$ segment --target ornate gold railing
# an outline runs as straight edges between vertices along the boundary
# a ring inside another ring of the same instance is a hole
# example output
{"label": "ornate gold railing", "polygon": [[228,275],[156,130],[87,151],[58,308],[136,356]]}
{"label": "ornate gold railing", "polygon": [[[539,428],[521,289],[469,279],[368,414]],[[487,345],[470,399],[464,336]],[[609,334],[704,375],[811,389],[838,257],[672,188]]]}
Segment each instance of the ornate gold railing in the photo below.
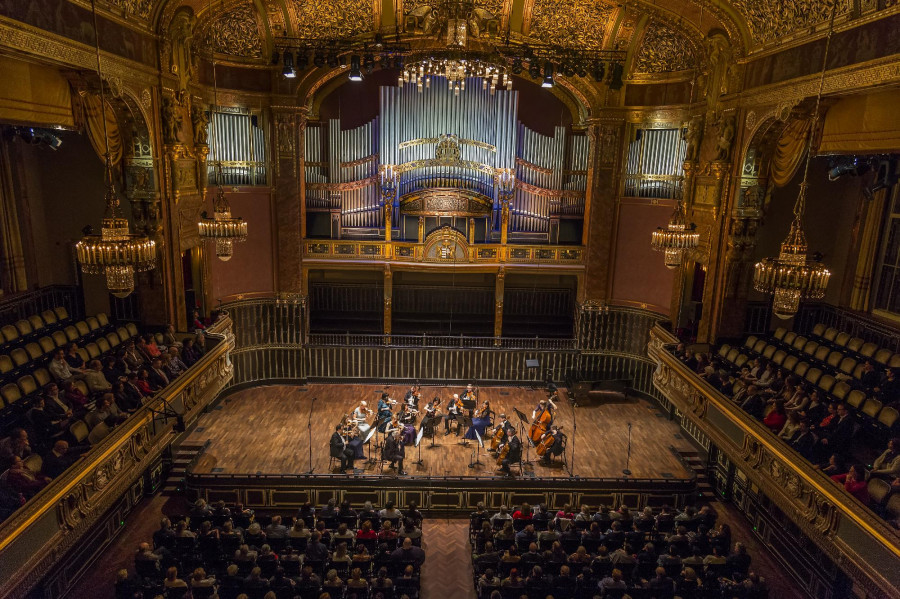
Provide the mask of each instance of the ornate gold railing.
{"label": "ornate gold railing", "polygon": [[691,371],[670,352],[671,345],[677,341],[670,332],[657,325],[651,331],[649,354],[658,363],[653,383],[678,410],[710,437],[714,445],[728,457],[742,473],[768,497],[825,553],[873,597],[900,597],[900,535],[864,505],[833,482],[757,421]]}
{"label": "ornate gold railing", "polygon": [[[0,597],[23,597],[63,559],[81,548],[79,544],[115,505],[126,512],[140,496],[143,489],[141,482],[145,471],[156,462],[175,436],[176,412],[189,427],[232,378],[233,368],[229,357],[234,345],[231,319],[225,316],[207,331],[209,337],[216,342],[198,362],[115,429],[102,441],[93,447],[75,464],[38,494],[0,526]],[[79,568],[72,566],[66,576],[77,576]],[[120,506],[123,500],[128,502],[126,510]]]}
{"label": "ornate gold railing", "polygon": [[[306,239],[303,245],[303,258],[308,259],[392,261],[413,263],[431,261],[425,258],[425,244],[410,242],[386,242],[382,240],[314,240]],[[472,244],[466,247],[466,262],[473,264],[497,264],[502,263],[582,265],[584,261],[584,248],[579,246]],[[454,261],[452,256],[440,262],[452,263]]]}

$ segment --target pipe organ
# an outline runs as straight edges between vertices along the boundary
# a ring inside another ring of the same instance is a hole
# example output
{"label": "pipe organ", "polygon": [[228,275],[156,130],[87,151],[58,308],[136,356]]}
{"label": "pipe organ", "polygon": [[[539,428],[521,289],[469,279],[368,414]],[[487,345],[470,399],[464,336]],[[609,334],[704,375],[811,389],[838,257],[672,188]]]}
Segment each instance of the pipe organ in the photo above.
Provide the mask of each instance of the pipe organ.
{"label": "pipe organ", "polygon": [[[518,91],[498,90],[493,94],[475,79],[468,81],[465,94],[456,95],[437,77],[425,93],[420,93],[412,86],[384,86],[379,89],[379,117],[352,129],[343,129],[340,118],[310,123],[305,138],[306,207],[309,212],[331,212],[341,229],[331,235],[348,239],[380,236],[385,230],[388,215],[394,240],[417,241],[422,221],[427,232],[448,224],[474,242],[499,242],[505,200],[509,201],[508,239],[534,243],[580,243],[580,239],[557,240],[559,219],[583,219],[589,148],[588,138],[556,125],[552,137],[533,130],[518,120]],[[509,177],[514,174],[514,189]]]}

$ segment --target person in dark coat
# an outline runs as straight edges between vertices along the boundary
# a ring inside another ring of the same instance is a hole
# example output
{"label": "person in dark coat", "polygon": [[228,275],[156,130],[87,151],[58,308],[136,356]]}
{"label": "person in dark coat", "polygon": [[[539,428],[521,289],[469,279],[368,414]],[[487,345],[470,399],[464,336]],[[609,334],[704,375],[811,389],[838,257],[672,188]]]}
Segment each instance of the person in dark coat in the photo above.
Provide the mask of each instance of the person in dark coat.
{"label": "person in dark coat", "polygon": [[341,426],[337,425],[333,434],[330,440],[330,456],[340,460],[340,469],[342,473],[352,466],[353,457],[354,453],[347,445],[346,441],[341,434]]}
{"label": "person in dark coat", "polygon": [[403,469],[403,461],[405,457],[405,448],[401,441],[401,431],[397,430],[386,437],[383,452],[383,459],[391,461],[391,467],[397,466],[399,476],[407,474]]}

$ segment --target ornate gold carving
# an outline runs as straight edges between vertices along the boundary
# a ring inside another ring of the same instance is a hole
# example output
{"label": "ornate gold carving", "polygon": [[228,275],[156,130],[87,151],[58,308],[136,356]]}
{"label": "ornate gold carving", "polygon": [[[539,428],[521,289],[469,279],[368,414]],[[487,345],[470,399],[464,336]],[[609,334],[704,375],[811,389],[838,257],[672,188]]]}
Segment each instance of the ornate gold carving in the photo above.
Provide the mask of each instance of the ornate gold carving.
{"label": "ornate gold carving", "polygon": [[424,262],[468,262],[468,243],[463,234],[449,226],[444,226],[430,233],[426,239],[424,251]]}
{"label": "ornate gold carving", "polygon": [[615,163],[618,147],[619,126],[599,125],[598,128],[596,144],[599,143],[598,154],[600,165],[604,167],[612,167]]}
{"label": "ornate gold carving", "polygon": [[179,135],[183,122],[183,118],[181,114],[177,109],[175,101],[169,97],[164,97],[162,101],[161,114],[163,140],[165,144],[174,144],[179,142]]}
{"label": "ornate gold carving", "polygon": [[210,46],[216,53],[249,58],[256,58],[262,56],[262,46],[257,12],[249,0],[231,7],[204,23],[200,38],[204,51],[208,53]]}
{"label": "ornate gold carving", "polygon": [[500,20],[499,16],[502,12],[504,0],[487,0],[477,2],[477,6],[467,12],[451,13],[447,10],[446,3],[439,0],[414,0],[404,3],[404,12],[403,27],[406,32],[421,35],[433,35],[441,33],[447,24],[448,19],[452,19],[454,23],[464,23],[466,37],[480,38],[483,32],[489,35],[496,35],[500,33]]}
{"label": "ornate gold carving", "polygon": [[554,198],[584,199],[584,191],[578,190],[560,190],[543,188],[526,183],[520,180],[516,180],[516,188],[538,196]]}
{"label": "ornate gold carving", "polygon": [[736,130],[736,117],[733,113],[723,117],[719,124],[719,133],[716,142],[716,161],[726,162],[730,159],[731,149],[735,138]]}
{"label": "ornate gold carving", "polygon": [[490,213],[492,208],[492,199],[472,191],[454,188],[431,188],[407,194],[400,201],[401,210],[404,214],[417,215],[426,215],[483,216]]}
{"label": "ornate gold carving", "polygon": [[517,165],[534,171],[541,174],[548,175],[552,175],[553,171],[552,169],[542,167],[527,161],[525,159],[517,157],[515,161]]}
{"label": "ornate gold carving", "polygon": [[196,18],[193,11],[190,7],[183,7],[178,9],[169,25],[166,40],[170,50],[169,69],[170,73],[176,77],[177,83],[177,96],[179,103],[182,103],[192,79],[197,66],[197,57],[193,51],[194,28],[196,24]]}
{"label": "ornate gold carving", "polygon": [[[293,157],[295,132],[294,129],[294,116],[292,113],[278,112],[275,115],[275,125],[277,140],[277,147],[279,156],[288,158]],[[313,163],[305,163],[309,166]]]}
{"label": "ornate gold carving", "polygon": [[374,30],[374,12],[372,0],[318,0],[314,2],[309,0],[292,0],[289,5],[294,14],[295,35],[300,38],[311,39],[325,39],[339,37],[351,37]]}
{"label": "ornate gold carving", "polygon": [[153,0],[105,0],[105,3],[114,8],[119,9],[126,18],[130,16],[136,16],[147,20],[152,12]]}
{"label": "ornate gold carving", "polygon": [[[431,138],[419,138],[402,142],[398,144],[398,149],[400,150],[419,145],[436,144],[440,142],[441,137],[435,137]],[[457,142],[462,145],[470,145],[493,152],[498,151],[495,145],[490,144],[476,140],[456,137]]]}
{"label": "ornate gold carving", "polygon": [[371,177],[355,181],[339,183],[307,183],[307,190],[322,190],[338,192],[351,191],[361,189],[377,183],[378,176],[376,175]]}
{"label": "ornate gold carving", "polygon": [[847,14],[851,8],[851,0],[783,0],[779,2],[768,0],[732,0],[731,4],[745,19],[755,41],[762,44],[788,35],[796,31],[803,30],[828,21],[830,17],[832,2],[837,2],[837,15]]}
{"label": "ornate gold carving", "polygon": [[534,0],[531,22],[530,35],[546,43],[569,47],[575,46],[590,49],[601,49],[608,23],[615,6],[604,1],[584,2],[573,0]]}
{"label": "ornate gold carving", "polygon": [[198,146],[207,144],[208,140],[208,136],[209,116],[206,107],[198,102],[193,102],[191,108],[191,118],[193,130],[193,136],[194,144]]}
{"label": "ornate gold carving", "polygon": [[648,73],[659,73],[691,69],[697,66],[695,50],[687,39],[679,32],[659,21],[654,20],[648,26],[644,34],[636,71]]}
{"label": "ornate gold carving", "polygon": [[376,154],[369,155],[353,161],[346,162],[342,162],[340,165],[341,168],[350,168],[362,165],[371,162],[377,162],[379,158],[379,154],[375,153]]}

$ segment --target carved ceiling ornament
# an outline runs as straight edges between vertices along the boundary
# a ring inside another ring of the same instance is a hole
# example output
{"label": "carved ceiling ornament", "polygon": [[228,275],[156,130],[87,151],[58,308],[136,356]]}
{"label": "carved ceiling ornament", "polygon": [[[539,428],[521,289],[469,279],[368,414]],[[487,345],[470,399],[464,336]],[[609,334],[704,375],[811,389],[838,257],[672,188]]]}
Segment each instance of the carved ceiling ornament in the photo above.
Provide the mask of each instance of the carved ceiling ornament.
{"label": "carved ceiling ornament", "polygon": [[534,0],[530,31],[531,36],[545,43],[567,47],[574,46],[587,49],[598,50],[602,48],[609,21],[616,6],[605,1],[583,2],[572,0]]}
{"label": "carved ceiling ornament", "polygon": [[732,0],[730,2],[746,21],[755,43],[764,44],[790,34],[829,21],[833,2],[837,2],[837,16],[844,15],[852,9],[851,0],[782,0],[778,2],[771,0]]}
{"label": "carved ceiling ornament", "polygon": [[373,3],[369,0],[291,0],[290,5],[292,11],[296,37],[311,39],[325,39],[339,37],[351,37],[372,31],[374,22]]}
{"label": "carved ceiling ornament", "polygon": [[262,43],[260,32],[258,15],[250,0],[246,0],[219,14],[215,14],[212,19],[205,21],[199,40],[201,50],[204,54],[208,54],[211,46],[216,53],[247,58],[258,58],[262,56]]}
{"label": "carved ceiling ornament", "polygon": [[648,26],[644,34],[638,60],[637,71],[645,73],[660,73],[686,70],[695,68],[697,64],[695,51],[685,36],[679,32],[659,21],[654,20]]}
{"label": "carved ceiling ornament", "polygon": [[126,18],[130,16],[136,16],[147,20],[151,14],[154,2],[153,0],[106,0],[105,3],[111,7],[121,12]]}

